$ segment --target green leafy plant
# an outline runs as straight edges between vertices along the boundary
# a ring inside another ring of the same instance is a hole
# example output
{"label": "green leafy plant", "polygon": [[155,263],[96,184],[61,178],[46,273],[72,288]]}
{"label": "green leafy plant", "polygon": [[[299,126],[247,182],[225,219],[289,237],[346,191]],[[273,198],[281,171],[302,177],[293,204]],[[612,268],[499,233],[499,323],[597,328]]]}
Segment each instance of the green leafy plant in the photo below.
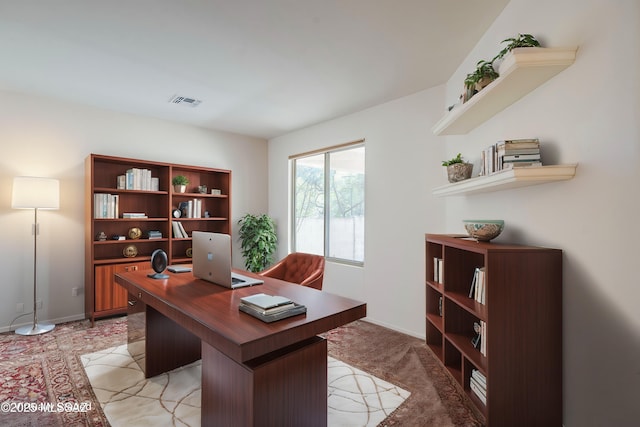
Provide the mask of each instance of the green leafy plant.
{"label": "green leafy plant", "polygon": [[275,230],[275,224],[272,218],[266,214],[258,215],[247,214],[237,222],[240,226],[239,231],[241,242],[241,250],[242,254],[245,259],[245,267],[252,272],[258,272],[263,270],[273,262],[273,255],[277,246],[277,236]]}
{"label": "green leafy plant", "polygon": [[442,166],[449,166],[454,164],[465,163],[463,159],[462,158],[461,153],[458,153],[457,156],[449,160],[445,161],[442,162]]}
{"label": "green leafy plant", "polygon": [[172,178],[172,185],[185,185],[189,184],[189,179],[182,175],[178,175]]}
{"label": "green leafy plant", "polygon": [[492,61],[493,62],[504,57],[507,53],[513,49],[521,47],[540,47],[540,43],[530,34],[520,34],[515,38],[507,38],[500,43],[508,43],[496,56]]}
{"label": "green leafy plant", "polygon": [[500,75],[494,70],[493,63],[485,60],[480,60],[476,66],[476,70],[472,73],[468,74],[465,80],[465,86],[468,88],[473,88],[484,78],[489,79],[487,80],[491,81],[495,80]]}

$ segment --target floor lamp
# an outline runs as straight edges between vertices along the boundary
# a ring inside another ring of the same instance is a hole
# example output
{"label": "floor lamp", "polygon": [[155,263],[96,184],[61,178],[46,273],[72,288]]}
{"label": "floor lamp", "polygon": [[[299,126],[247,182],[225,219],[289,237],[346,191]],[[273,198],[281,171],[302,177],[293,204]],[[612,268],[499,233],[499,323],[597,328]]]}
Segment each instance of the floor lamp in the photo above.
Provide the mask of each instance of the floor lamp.
{"label": "floor lamp", "polygon": [[12,204],[12,208],[17,209],[34,209],[34,223],[32,228],[32,232],[34,237],[33,254],[33,325],[16,328],[15,333],[21,335],[36,335],[45,333],[54,329],[55,325],[52,324],[38,323],[37,314],[37,300],[36,296],[37,274],[37,236],[39,232],[39,226],[37,218],[38,213],[38,209],[59,209],[59,181],[55,179],[35,177],[15,177],[13,181]]}

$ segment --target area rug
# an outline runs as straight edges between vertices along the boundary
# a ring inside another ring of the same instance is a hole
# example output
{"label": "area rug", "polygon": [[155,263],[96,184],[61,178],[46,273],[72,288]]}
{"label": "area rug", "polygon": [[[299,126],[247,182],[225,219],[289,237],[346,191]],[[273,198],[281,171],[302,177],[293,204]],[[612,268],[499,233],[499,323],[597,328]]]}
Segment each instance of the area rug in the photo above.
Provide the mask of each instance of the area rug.
{"label": "area rug", "polygon": [[[200,387],[201,369],[200,361],[146,380],[136,361],[143,350],[142,345],[134,347],[131,355],[126,344],[81,356],[82,362],[94,392],[111,426],[171,426],[194,427],[200,426],[201,391]],[[377,426],[411,394],[405,390],[333,358],[328,358],[328,426]]]}
{"label": "area rug", "polygon": [[[95,328],[86,320],[59,324],[53,331],[43,335],[28,337],[7,333],[0,333],[0,404],[37,403],[59,405],[69,404],[68,410],[61,406],[60,411],[0,411],[0,426],[17,427],[69,426],[108,427],[109,423],[95,395],[81,362],[82,355],[121,345],[127,343],[127,327],[126,316],[95,321]],[[423,340],[364,321],[356,321],[325,334],[330,356],[412,393],[398,408],[378,425],[385,426],[480,427],[484,421],[473,409],[473,405],[427,347]]]}

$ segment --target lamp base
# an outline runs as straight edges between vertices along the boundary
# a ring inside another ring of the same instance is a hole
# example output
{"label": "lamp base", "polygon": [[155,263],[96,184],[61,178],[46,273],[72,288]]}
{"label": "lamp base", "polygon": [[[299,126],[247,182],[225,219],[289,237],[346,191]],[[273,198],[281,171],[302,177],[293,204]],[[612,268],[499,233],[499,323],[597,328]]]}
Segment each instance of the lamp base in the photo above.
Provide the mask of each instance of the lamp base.
{"label": "lamp base", "polygon": [[26,336],[43,334],[51,331],[55,328],[54,324],[39,323],[35,323],[30,326],[25,326],[15,329],[15,333],[19,335],[24,335]]}

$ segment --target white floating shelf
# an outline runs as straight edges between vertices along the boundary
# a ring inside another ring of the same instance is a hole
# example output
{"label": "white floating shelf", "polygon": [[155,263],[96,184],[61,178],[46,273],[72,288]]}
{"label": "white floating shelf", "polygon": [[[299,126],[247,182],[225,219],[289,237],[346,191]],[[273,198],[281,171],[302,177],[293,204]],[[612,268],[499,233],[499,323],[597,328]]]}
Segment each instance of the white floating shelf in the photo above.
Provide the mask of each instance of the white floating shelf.
{"label": "white floating shelf", "polygon": [[434,195],[440,197],[472,194],[497,191],[571,179],[575,176],[577,164],[569,164],[567,165],[555,165],[547,166],[518,168],[506,171],[499,172],[488,176],[481,176],[450,184],[435,188],[431,191]]}
{"label": "white floating shelf", "polygon": [[433,133],[437,135],[456,135],[465,134],[530,92],[566,68],[574,62],[577,48],[517,48],[506,54],[499,68],[499,77],[465,103],[455,107],[444,116],[432,129]]}

